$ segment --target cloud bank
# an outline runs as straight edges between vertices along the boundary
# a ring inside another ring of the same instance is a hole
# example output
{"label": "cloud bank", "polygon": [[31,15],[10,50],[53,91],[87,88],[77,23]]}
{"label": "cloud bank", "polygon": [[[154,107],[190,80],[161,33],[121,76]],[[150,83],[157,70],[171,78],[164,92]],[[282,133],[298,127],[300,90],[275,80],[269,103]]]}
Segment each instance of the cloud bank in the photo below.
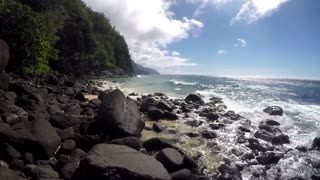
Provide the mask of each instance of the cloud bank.
{"label": "cloud bank", "polygon": [[190,62],[191,60],[177,55],[177,53],[171,53],[166,50],[167,45],[191,37],[197,37],[203,27],[203,23],[195,19],[191,19],[184,17],[181,19],[176,19],[174,13],[170,9],[174,4],[176,2],[169,0],[107,0],[84,0],[85,3],[94,10],[105,14],[110,20],[113,25],[124,35],[129,47],[132,59],[141,64],[146,66],[153,67],[159,70],[164,67],[168,68],[178,66],[193,66],[197,64]]}

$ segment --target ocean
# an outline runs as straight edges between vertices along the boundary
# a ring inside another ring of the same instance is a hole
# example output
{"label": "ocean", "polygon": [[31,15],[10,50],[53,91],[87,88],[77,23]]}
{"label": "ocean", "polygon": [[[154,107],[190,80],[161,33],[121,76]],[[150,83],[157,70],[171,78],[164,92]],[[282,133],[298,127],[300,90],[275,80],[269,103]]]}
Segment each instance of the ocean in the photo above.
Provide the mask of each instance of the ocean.
{"label": "ocean", "polygon": [[[171,98],[184,98],[191,93],[199,93],[207,102],[212,97],[221,97],[228,110],[232,110],[244,117],[244,119],[250,120],[253,127],[257,127],[262,120],[269,119],[273,119],[281,123],[280,128],[284,134],[290,135],[290,144],[284,146],[285,148],[292,149],[300,145],[310,147],[313,139],[320,135],[320,81],[308,80],[267,79],[243,78],[229,78],[191,75],[149,75],[132,78],[118,79],[111,79],[117,83],[111,83],[114,88],[120,88],[127,94],[134,92],[141,94],[152,94],[156,92],[160,92],[164,93]],[[307,162],[306,158],[297,152],[280,160],[277,167],[282,169],[282,173],[284,177],[304,174],[313,173]],[[215,141],[215,143],[224,145],[218,149],[220,158],[227,157],[232,158],[232,151],[236,150],[247,151],[246,147],[242,147],[234,143],[236,136],[235,128],[242,122],[238,123],[234,123],[218,133],[219,136]],[[208,173],[217,166],[207,161],[220,161],[211,157],[216,157],[216,153],[213,153],[211,145],[208,149],[208,142],[203,142],[199,140],[199,142],[190,142],[182,141],[181,146],[188,147],[196,152],[200,152],[205,155],[203,159],[205,168]],[[273,105],[282,107],[285,115],[272,117],[263,112],[263,108]],[[255,167],[243,171],[245,179],[249,179],[249,175],[254,170],[260,169]],[[309,153],[308,158],[320,157],[318,152]],[[201,117],[191,115],[180,122],[182,123],[187,119],[201,119]],[[206,126],[199,128],[209,128]],[[275,171],[272,167],[270,171]]]}

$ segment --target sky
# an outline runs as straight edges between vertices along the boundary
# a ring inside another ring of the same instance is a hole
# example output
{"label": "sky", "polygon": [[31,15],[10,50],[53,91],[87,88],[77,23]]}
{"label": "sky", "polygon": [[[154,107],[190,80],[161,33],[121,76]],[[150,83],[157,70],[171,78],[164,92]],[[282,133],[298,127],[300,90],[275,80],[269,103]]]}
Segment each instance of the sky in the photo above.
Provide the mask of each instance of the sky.
{"label": "sky", "polygon": [[153,68],[164,74],[188,74],[241,77],[297,78],[302,79],[320,79],[320,0],[315,0],[83,0],[87,5],[94,10],[105,14],[116,28],[125,38],[128,45],[132,59],[136,62],[145,66]]}

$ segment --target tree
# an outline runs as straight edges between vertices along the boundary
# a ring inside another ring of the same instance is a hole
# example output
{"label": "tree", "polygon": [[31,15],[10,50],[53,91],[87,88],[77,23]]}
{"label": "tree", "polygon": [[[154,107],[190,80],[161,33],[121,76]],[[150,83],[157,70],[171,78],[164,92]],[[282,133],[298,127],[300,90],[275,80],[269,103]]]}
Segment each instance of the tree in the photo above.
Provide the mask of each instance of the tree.
{"label": "tree", "polygon": [[5,40],[8,44],[10,48],[10,60],[7,69],[14,72],[21,73],[33,73],[40,74],[45,73],[49,70],[48,61],[49,53],[52,48],[47,38],[46,33],[46,28],[43,16],[37,13],[33,12],[29,6],[23,5],[18,2],[10,0],[0,0],[0,38]]}

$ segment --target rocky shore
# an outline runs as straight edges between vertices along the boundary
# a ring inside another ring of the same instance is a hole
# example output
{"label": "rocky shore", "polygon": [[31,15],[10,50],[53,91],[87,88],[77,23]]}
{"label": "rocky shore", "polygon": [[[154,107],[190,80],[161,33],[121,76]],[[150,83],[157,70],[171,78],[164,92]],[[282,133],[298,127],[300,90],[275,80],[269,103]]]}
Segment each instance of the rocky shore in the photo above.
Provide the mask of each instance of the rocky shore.
{"label": "rocky shore", "polygon": [[[63,179],[67,180],[74,179],[84,180],[91,179],[171,179],[175,180],[184,179],[199,179],[240,180],[244,177],[254,179],[320,179],[319,173],[320,163],[319,158],[309,158],[309,154],[317,154],[320,149],[320,137],[314,139],[312,147],[305,147],[287,148],[285,144],[290,144],[290,137],[282,133],[279,127],[281,123],[272,119],[273,116],[280,116],[284,113],[281,107],[271,106],[262,111],[271,115],[269,119],[263,119],[258,126],[253,125],[251,121],[232,111],[228,111],[221,98],[212,97],[210,102],[205,102],[198,94],[190,94],[184,99],[169,99],[164,93],[156,93],[152,95],[140,95],[136,93],[132,93],[127,96],[119,89],[110,89],[102,91],[95,81],[77,80],[70,76],[53,73],[44,77],[18,76],[14,74],[7,74],[9,81],[8,86],[0,91],[0,179],[8,180],[39,179]],[[283,170],[277,166],[278,162],[292,154],[308,157],[311,169],[307,174],[288,178],[282,175]],[[207,149],[215,153],[217,159],[215,163],[216,168],[210,168],[205,165],[206,156],[201,152],[194,154],[180,144],[184,137],[204,143]],[[226,131],[233,137],[234,148],[226,150],[223,141],[228,137],[223,137]],[[174,135],[181,138],[171,141],[161,136]],[[175,123],[173,127],[169,127],[166,123]]]}

